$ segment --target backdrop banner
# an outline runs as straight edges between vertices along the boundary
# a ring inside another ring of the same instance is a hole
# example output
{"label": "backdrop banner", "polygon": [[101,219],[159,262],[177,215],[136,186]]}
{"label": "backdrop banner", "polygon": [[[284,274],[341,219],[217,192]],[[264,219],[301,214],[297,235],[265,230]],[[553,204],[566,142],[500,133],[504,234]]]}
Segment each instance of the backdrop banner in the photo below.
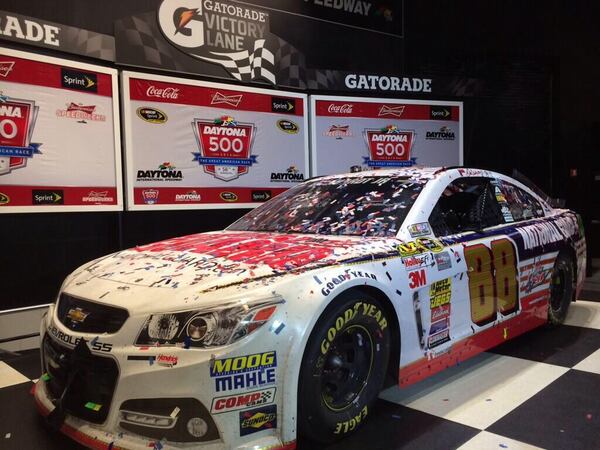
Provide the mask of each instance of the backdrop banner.
{"label": "backdrop banner", "polygon": [[462,128],[462,102],[446,102],[323,96],[311,96],[311,164],[313,176],[384,168],[409,167],[414,165],[445,166],[461,165],[463,161]]}
{"label": "backdrop banner", "polygon": [[117,70],[0,48],[0,212],[112,211],[122,209],[119,122],[117,96]]}
{"label": "backdrop banner", "polygon": [[128,209],[189,209],[254,207],[308,177],[308,142],[306,104],[306,95],[287,92],[210,83],[185,79],[129,72],[124,72],[122,76],[125,118]]}

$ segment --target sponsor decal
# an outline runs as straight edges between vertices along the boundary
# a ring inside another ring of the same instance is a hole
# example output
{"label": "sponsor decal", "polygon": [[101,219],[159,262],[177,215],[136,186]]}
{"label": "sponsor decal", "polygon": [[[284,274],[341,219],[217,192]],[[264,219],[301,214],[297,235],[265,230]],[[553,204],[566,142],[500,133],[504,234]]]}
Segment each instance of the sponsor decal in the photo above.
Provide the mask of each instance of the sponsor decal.
{"label": "sponsor decal", "polygon": [[5,205],[9,203],[10,203],[10,197],[7,195],[1,192],[0,193],[0,205]]}
{"label": "sponsor decal", "polygon": [[437,265],[438,272],[439,271],[440,271],[448,269],[452,267],[451,257],[447,251],[443,251],[435,254],[434,255]]}
{"label": "sponsor decal", "polygon": [[238,196],[234,193],[229,191],[225,191],[220,193],[220,197],[223,201],[230,202],[235,202],[238,200]]}
{"label": "sponsor decal", "polygon": [[162,99],[166,99],[175,100],[179,98],[180,92],[179,88],[170,87],[162,88],[158,88],[152,85],[147,88],[146,92],[146,96],[158,98]]}
{"label": "sponsor decal", "polygon": [[292,98],[287,98],[271,97],[271,108],[272,112],[279,113],[294,113],[296,109],[296,99]]}
{"label": "sponsor decal", "polygon": [[441,319],[446,318],[450,316],[451,309],[451,305],[448,303],[435,308],[431,309],[431,322],[434,322]]}
{"label": "sponsor decal", "polygon": [[243,97],[243,94],[236,94],[226,95],[219,92],[215,92],[211,98],[211,105],[225,104],[234,107],[238,107]]}
{"label": "sponsor decal", "polygon": [[272,198],[272,194],[270,190],[252,190],[251,193],[253,202],[264,202]]}
{"label": "sponsor decal", "polygon": [[271,388],[247,392],[240,394],[218,397],[213,398],[210,413],[217,414],[270,404],[274,402],[275,399],[276,387]]}
{"label": "sponsor decal", "polygon": [[[524,249],[527,250],[533,249],[560,241],[564,238],[557,226],[558,221],[554,222],[541,222],[531,225],[520,227],[515,227],[516,231],[520,234],[523,240]],[[564,227],[563,230],[567,230]]]}
{"label": "sponsor decal", "polygon": [[149,204],[155,204],[158,202],[159,196],[159,190],[155,189],[146,189],[142,191],[142,196],[144,203]]}
{"label": "sponsor decal", "polygon": [[447,318],[443,318],[445,319],[439,320],[437,321],[432,323],[430,329],[430,335],[432,335],[449,328],[449,322]]}
{"label": "sponsor decal", "polygon": [[272,62],[275,51],[266,48],[266,41],[269,31],[269,14],[260,9],[242,4],[231,4],[219,1],[205,1],[203,2],[193,2],[193,7],[189,8],[178,2],[162,2],[158,11],[158,22],[160,30],[169,43],[192,58],[223,66],[231,76],[240,81],[250,81],[256,79],[263,79],[276,85],[275,69]]}
{"label": "sponsor decal", "polygon": [[417,269],[426,267],[432,264],[433,261],[431,253],[426,253],[402,258],[402,262],[404,263],[406,271],[409,271]]}
{"label": "sponsor decal", "polygon": [[14,99],[7,96],[0,96],[0,176],[10,173],[13,170],[25,167],[29,158],[41,153],[39,147],[43,144],[37,143],[31,143],[31,139],[39,110],[34,101],[30,100]]}
{"label": "sponsor decal", "polygon": [[82,202],[87,203],[93,203],[97,204],[108,203],[114,203],[114,197],[108,195],[108,191],[90,191],[86,196],[82,197]]}
{"label": "sponsor decal", "polygon": [[[346,269],[345,273],[332,277],[325,285],[321,290],[321,292],[324,296],[328,296],[335,287],[347,281],[355,279],[362,279],[366,278],[370,279],[377,280],[376,275],[371,273],[354,270]],[[322,283],[319,279],[319,284],[323,284]]]}
{"label": "sponsor decal", "polygon": [[414,238],[424,236],[432,233],[429,225],[428,222],[421,222],[423,223],[418,223],[409,225],[408,228],[409,234]]}
{"label": "sponsor decal", "polygon": [[137,181],[179,181],[183,180],[182,170],[177,170],[175,166],[171,163],[167,161],[160,164],[156,170],[137,170]]}
{"label": "sponsor decal", "polygon": [[405,105],[390,106],[386,105],[381,105],[381,106],[378,112],[378,116],[382,117],[387,116],[391,116],[399,118],[401,117],[404,111],[405,107]]}
{"label": "sponsor decal", "polygon": [[200,152],[193,152],[194,157],[193,161],[197,161],[203,167],[205,172],[223,181],[231,181],[248,172],[250,167],[257,162],[257,155],[251,155],[256,128],[254,124],[237,122],[233,117],[225,115],[211,121],[195,119],[192,124],[196,139]]}
{"label": "sponsor decal", "polygon": [[299,131],[299,126],[295,123],[289,120],[283,119],[282,120],[278,120],[276,124],[278,129],[288,134],[297,134]]}
{"label": "sponsor decal", "polygon": [[430,308],[433,309],[450,303],[451,299],[451,289],[452,285],[451,278],[447,278],[433,283],[430,287]]}
{"label": "sponsor decal", "polygon": [[73,322],[79,323],[83,323],[85,320],[89,315],[89,313],[85,311],[81,308],[79,307],[75,307],[77,308],[72,308],[68,310],[66,317],[70,319]]}
{"label": "sponsor decal", "polygon": [[159,365],[161,366],[168,367],[174,367],[178,362],[178,357],[173,355],[161,354],[159,354],[156,358],[155,362]]}
{"label": "sponsor decal", "polygon": [[141,119],[149,123],[158,124],[163,124],[167,122],[168,116],[162,111],[156,108],[152,107],[139,107],[136,111],[137,116]]}
{"label": "sponsor decal", "polygon": [[240,436],[244,436],[268,429],[273,429],[277,428],[277,408],[276,404],[248,411],[239,412],[240,430]]}
{"label": "sponsor decal", "polygon": [[346,104],[339,104],[331,103],[328,107],[328,113],[347,115],[352,114],[353,110],[354,104],[344,103]]}
{"label": "sponsor decal", "polygon": [[303,173],[299,172],[296,166],[291,166],[287,168],[286,172],[271,172],[270,182],[278,181],[276,182],[299,182],[304,181],[304,177]]}
{"label": "sponsor decal", "polygon": [[32,205],[51,205],[64,204],[64,190],[32,190]]}
{"label": "sponsor decal", "polygon": [[428,347],[431,348],[442,344],[449,341],[450,340],[449,333],[449,329],[445,329],[436,334],[432,335],[429,336],[428,341]]}
{"label": "sponsor decal", "polygon": [[430,119],[435,120],[451,120],[451,106],[443,106],[431,105],[430,108]]}
{"label": "sponsor decal", "polygon": [[14,66],[15,62],[11,61],[0,61],[0,76],[6,78],[8,75],[12,70]]}
{"label": "sponsor decal", "polygon": [[446,126],[442,126],[438,131],[426,131],[426,140],[455,140],[455,133],[451,129]]}
{"label": "sponsor decal", "polygon": [[534,289],[542,285],[549,283],[550,281],[553,269],[553,266],[551,265],[547,268],[545,268],[541,261],[543,257],[539,256],[534,258],[533,266],[530,272],[527,277],[526,281],[521,290],[526,293],[530,293]]}
{"label": "sponsor decal", "polygon": [[86,92],[97,92],[98,87],[97,84],[97,75],[92,73],[79,71],[73,69],[61,68],[61,83],[63,88],[85,91]]}
{"label": "sponsor decal", "polygon": [[404,242],[398,245],[398,249],[400,256],[405,257],[417,255],[423,253],[429,252],[437,253],[441,252],[444,248],[443,244],[439,241],[437,239],[421,237],[416,239],[415,241]]}
{"label": "sponsor decal", "polygon": [[382,332],[387,327],[388,323],[384,313],[376,306],[372,304],[363,302],[356,302],[351,309],[350,307],[334,319],[332,326],[328,329],[326,337],[321,341],[321,351],[322,355],[326,354],[330,348],[331,344],[339,331],[343,329],[347,323],[351,321],[359,315],[372,317],[376,320]]}
{"label": "sponsor decal", "polygon": [[432,92],[431,84],[432,80],[427,78],[416,78],[388,76],[357,74],[351,73],[346,75],[344,81],[346,88],[353,90],[371,90],[390,91],[413,92]]}
{"label": "sponsor decal", "polygon": [[401,130],[395,125],[389,125],[380,129],[365,129],[363,132],[370,156],[368,157],[363,157],[363,163],[371,167],[405,167],[414,165],[416,162],[416,158],[411,158],[411,151],[414,141],[415,132],[410,130]]}
{"label": "sponsor decal", "polygon": [[178,202],[200,202],[201,200],[201,195],[194,190],[187,192],[183,194],[176,194],[175,197],[175,201]]}
{"label": "sponsor decal", "polygon": [[337,422],[336,427],[333,434],[345,434],[352,431],[367,417],[368,413],[368,408],[366,404],[362,409],[357,415],[346,421],[342,422]]}
{"label": "sponsor decal", "polygon": [[427,281],[426,280],[426,273],[424,269],[421,269],[409,272],[408,276],[410,281],[409,284],[409,288],[414,289],[426,285]]}
{"label": "sponsor decal", "polygon": [[324,136],[333,137],[336,139],[340,140],[346,137],[352,137],[353,135],[350,129],[350,125],[331,125],[329,129],[323,133]]}
{"label": "sponsor decal", "polygon": [[56,116],[60,118],[66,118],[75,119],[82,123],[86,123],[86,120],[93,121],[97,121],[106,122],[106,115],[96,113],[96,105],[85,105],[78,103],[71,102],[66,105],[66,109],[56,109]]}
{"label": "sponsor decal", "polygon": [[[58,340],[63,342],[73,347],[77,345],[82,338],[69,335],[57,329],[57,327],[53,325],[50,325],[47,330],[52,336]],[[109,343],[102,342],[96,338],[92,340],[86,342],[90,350],[108,353],[112,351],[113,344]]]}
{"label": "sponsor decal", "polygon": [[211,361],[210,372],[210,377],[215,379],[215,390],[218,392],[242,389],[248,389],[276,383],[276,375],[277,359],[275,351],[268,351],[268,352],[218,359]]}

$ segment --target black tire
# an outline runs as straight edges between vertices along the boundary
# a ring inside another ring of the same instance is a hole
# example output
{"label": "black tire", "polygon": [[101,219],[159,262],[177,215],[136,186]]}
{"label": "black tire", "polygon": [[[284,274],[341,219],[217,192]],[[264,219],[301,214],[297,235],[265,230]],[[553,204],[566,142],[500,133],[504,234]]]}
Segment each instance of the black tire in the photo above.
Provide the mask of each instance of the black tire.
{"label": "black tire", "polygon": [[376,298],[355,290],[351,290],[342,294],[326,309],[313,330],[304,353],[299,379],[298,418],[300,436],[315,442],[330,443],[349,435],[358,428],[369,414],[385,380],[390,351],[390,327],[392,322],[384,306]]}
{"label": "black tire", "polygon": [[557,256],[551,277],[550,288],[551,293],[548,310],[548,321],[550,325],[558,325],[563,323],[565,319],[571,302],[573,297],[574,289],[574,270],[572,260],[567,253],[562,252]]}

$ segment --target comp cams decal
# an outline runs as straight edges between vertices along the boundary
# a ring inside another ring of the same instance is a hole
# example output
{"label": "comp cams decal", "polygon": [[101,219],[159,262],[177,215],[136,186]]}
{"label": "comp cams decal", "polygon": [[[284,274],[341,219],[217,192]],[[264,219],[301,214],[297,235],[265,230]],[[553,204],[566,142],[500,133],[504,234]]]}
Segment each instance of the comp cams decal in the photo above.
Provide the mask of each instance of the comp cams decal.
{"label": "comp cams decal", "polygon": [[215,390],[218,392],[253,388],[273,384],[276,382],[276,375],[277,359],[275,351],[268,351],[268,352],[218,359],[211,361],[210,373],[210,377],[215,379]]}
{"label": "comp cams decal", "polygon": [[216,414],[239,410],[270,404],[275,401],[276,388],[271,388],[218,397],[213,398],[211,408],[211,413]]}

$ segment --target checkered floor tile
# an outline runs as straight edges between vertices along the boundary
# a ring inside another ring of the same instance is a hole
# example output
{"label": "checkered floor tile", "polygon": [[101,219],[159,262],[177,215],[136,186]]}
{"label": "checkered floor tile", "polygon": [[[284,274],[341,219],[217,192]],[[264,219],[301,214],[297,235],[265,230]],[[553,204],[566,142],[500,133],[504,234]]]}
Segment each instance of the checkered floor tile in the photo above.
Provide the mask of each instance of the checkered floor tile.
{"label": "checkered floor tile", "polygon": [[[367,423],[354,435],[336,444],[322,448],[327,450],[448,449],[473,450],[519,449],[528,450],[541,448],[570,450],[600,448],[600,302],[578,301],[572,305],[565,325],[555,328],[540,328],[406,389],[390,388],[383,392]],[[14,355],[0,353],[0,405],[11,405],[0,410],[0,449],[82,449],[78,445],[44,427],[36,412],[29,394],[33,382],[40,374],[38,350],[33,350]],[[299,440],[298,450],[311,450],[316,448]]]}

